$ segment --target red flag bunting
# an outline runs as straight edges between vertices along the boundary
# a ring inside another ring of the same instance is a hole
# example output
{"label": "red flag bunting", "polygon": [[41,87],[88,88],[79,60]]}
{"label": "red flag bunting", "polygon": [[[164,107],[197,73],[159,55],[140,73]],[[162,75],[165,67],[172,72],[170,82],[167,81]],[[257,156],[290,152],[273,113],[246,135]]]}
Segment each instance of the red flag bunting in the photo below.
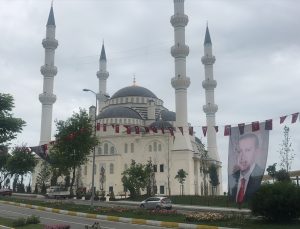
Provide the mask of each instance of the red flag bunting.
{"label": "red flag bunting", "polygon": [[231,125],[225,125],[224,134],[224,136],[230,136],[231,134]]}
{"label": "red flag bunting", "polygon": [[180,131],[182,134],[183,136],[183,127],[178,127]]}
{"label": "red flag bunting", "polygon": [[202,126],[203,135],[206,136],[207,130],[207,126]]}
{"label": "red flag bunting", "polygon": [[299,112],[292,114],[292,119],[291,123],[295,123],[296,122],[298,118]]}
{"label": "red flag bunting", "polygon": [[135,132],[136,134],[140,134],[140,130],[139,126],[135,126]]}
{"label": "red flag bunting", "polygon": [[243,136],[244,132],[245,123],[240,123],[239,125],[238,123],[238,126],[239,130],[241,136],[242,134]]}
{"label": "red flag bunting", "polygon": [[119,125],[115,125],[115,133],[119,133]]}
{"label": "red flag bunting", "polygon": [[130,126],[124,125],[124,126],[126,129],[127,134],[131,134],[131,130]]}
{"label": "red flag bunting", "polygon": [[148,126],[147,128],[145,125],[144,129],[145,127],[145,132],[148,133],[149,133],[150,130]]}
{"label": "red flag bunting", "polygon": [[165,132],[165,131],[164,127],[161,127],[162,134],[166,133]]}
{"label": "red flag bunting", "polygon": [[100,131],[100,123],[97,123],[96,128],[97,131]]}
{"label": "red flag bunting", "polygon": [[270,120],[266,120],[265,123],[265,130],[272,130],[272,119],[268,119]]}
{"label": "red flag bunting", "polygon": [[214,126],[216,132],[218,132],[218,126]]}
{"label": "red flag bunting", "polygon": [[168,129],[170,132],[171,136],[174,136],[174,131],[172,127],[168,127]]}
{"label": "red flag bunting", "polygon": [[252,129],[253,133],[254,131],[258,131],[259,129],[259,122],[257,121],[253,122],[252,123]]}
{"label": "red flag bunting", "polygon": [[287,116],[284,116],[280,117],[280,124],[282,124],[285,120]]}
{"label": "red flag bunting", "polygon": [[103,130],[105,133],[107,129],[107,125],[105,124],[103,124]]}
{"label": "red flag bunting", "polygon": [[157,128],[155,127],[151,127],[151,130],[155,133],[157,133]]}
{"label": "red flag bunting", "polygon": [[194,127],[189,127],[189,133],[192,137],[194,133],[193,128]]}

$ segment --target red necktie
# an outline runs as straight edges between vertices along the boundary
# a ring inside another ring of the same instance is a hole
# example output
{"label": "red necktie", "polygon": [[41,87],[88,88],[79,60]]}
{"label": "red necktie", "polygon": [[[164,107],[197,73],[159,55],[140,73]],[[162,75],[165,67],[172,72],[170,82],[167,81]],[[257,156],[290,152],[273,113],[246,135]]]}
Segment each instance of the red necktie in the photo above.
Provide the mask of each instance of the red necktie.
{"label": "red necktie", "polygon": [[240,187],[237,198],[237,203],[240,204],[243,202],[245,189],[245,180],[246,182],[245,178],[242,178],[241,181]]}

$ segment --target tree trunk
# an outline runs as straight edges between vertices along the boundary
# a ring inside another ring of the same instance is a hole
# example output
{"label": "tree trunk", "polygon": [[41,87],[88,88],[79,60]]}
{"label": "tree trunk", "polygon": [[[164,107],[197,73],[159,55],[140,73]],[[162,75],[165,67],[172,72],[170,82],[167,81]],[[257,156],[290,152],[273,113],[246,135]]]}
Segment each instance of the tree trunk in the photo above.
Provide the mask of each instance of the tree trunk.
{"label": "tree trunk", "polygon": [[75,181],[76,173],[76,166],[73,167],[72,179],[70,185],[70,195],[73,196],[74,194],[73,190],[73,186]]}

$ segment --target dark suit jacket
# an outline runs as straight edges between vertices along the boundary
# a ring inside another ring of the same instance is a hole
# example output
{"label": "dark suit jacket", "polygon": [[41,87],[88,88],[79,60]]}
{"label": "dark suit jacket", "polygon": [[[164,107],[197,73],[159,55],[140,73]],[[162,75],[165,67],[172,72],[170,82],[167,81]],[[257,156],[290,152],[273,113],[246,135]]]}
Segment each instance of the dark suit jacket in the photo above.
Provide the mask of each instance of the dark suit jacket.
{"label": "dark suit jacket", "polygon": [[[264,170],[256,164],[255,167],[250,176],[244,198],[244,201],[246,201],[250,199],[258,189],[259,189],[264,172]],[[237,193],[238,183],[240,176],[240,170],[238,170],[230,176],[229,181],[229,195],[230,199],[236,201],[236,197]]]}

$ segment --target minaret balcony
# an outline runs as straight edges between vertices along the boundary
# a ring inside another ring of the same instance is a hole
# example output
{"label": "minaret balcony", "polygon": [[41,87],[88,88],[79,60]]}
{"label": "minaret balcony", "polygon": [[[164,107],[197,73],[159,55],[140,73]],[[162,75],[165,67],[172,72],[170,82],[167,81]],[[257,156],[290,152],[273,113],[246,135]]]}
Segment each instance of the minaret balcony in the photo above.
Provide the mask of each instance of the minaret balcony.
{"label": "minaret balcony", "polygon": [[188,23],[189,20],[187,15],[181,14],[176,14],[172,16],[171,15],[170,23],[171,23],[173,27],[185,27]]}
{"label": "minaret balcony", "polygon": [[175,58],[186,58],[184,57],[188,56],[189,52],[189,47],[187,45],[183,44],[177,44],[171,47],[171,55]]}
{"label": "minaret balcony", "polygon": [[216,104],[212,104],[208,103],[207,105],[203,105],[203,111],[207,114],[215,114],[218,110],[218,106]]}
{"label": "minaret balcony", "polygon": [[58,41],[55,39],[49,39],[45,38],[47,39],[43,39],[42,44],[45,49],[56,49],[58,45]]}
{"label": "minaret balcony", "polygon": [[188,77],[183,77],[177,76],[179,77],[175,77],[171,79],[171,83],[174,89],[187,89],[189,87],[190,83],[190,78]]}
{"label": "minaret balcony", "polygon": [[212,89],[216,88],[217,84],[216,80],[212,79],[207,79],[203,81],[202,84],[203,88],[206,89]]}
{"label": "minaret balcony", "polygon": [[202,63],[205,65],[213,65],[214,64],[216,60],[215,56],[203,56],[201,59]]}
{"label": "minaret balcony", "polygon": [[45,105],[53,105],[55,103],[56,99],[56,95],[52,94],[49,94],[45,92],[43,94],[42,92],[39,96],[39,99],[42,104]]}
{"label": "minaret balcony", "polygon": [[56,75],[57,73],[57,67],[55,66],[43,65],[42,67],[41,65],[40,71],[42,75],[48,77],[52,77]]}
{"label": "minaret balcony", "polygon": [[109,78],[109,74],[106,70],[105,72],[100,70],[101,71],[97,71],[97,75],[96,73],[98,79],[105,80],[107,80],[108,76]]}

